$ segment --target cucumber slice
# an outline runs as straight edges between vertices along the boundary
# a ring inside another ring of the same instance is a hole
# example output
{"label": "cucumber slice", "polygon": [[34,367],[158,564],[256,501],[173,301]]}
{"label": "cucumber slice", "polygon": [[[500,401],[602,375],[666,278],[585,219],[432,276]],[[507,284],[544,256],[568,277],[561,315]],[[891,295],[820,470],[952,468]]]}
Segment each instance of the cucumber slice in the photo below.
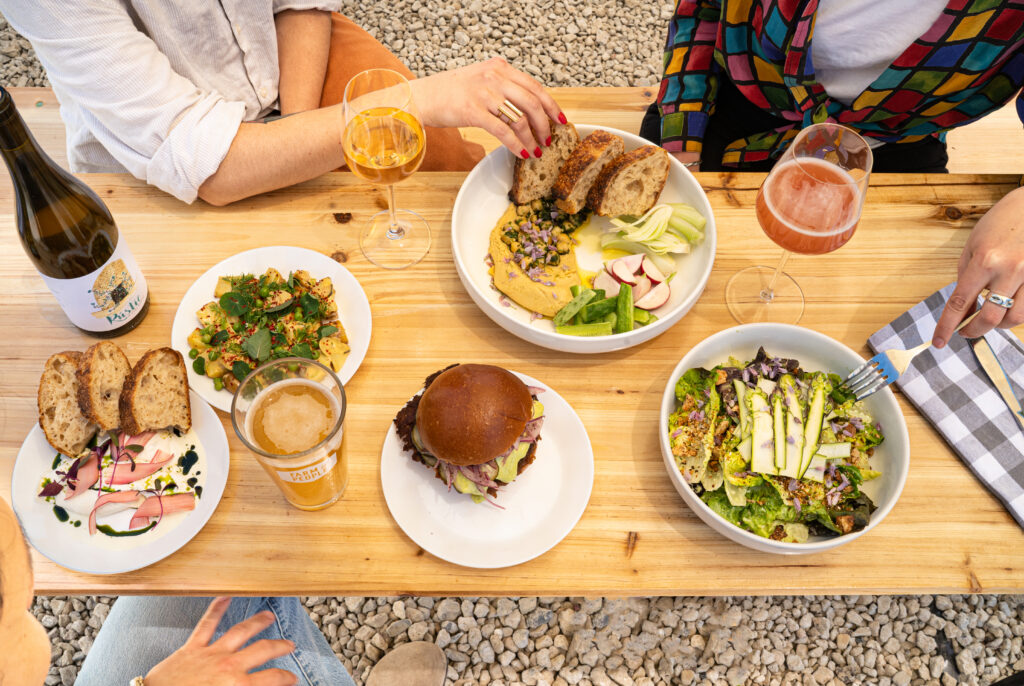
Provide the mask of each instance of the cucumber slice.
{"label": "cucumber slice", "polygon": [[774,453],[774,462],[776,473],[781,473],[786,469],[787,451],[785,414],[782,397],[778,394],[773,397],[772,402]]}
{"label": "cucumber slice", "polygon": [[826,459],[850,458],[851,454],[852,444],[845,442],[836,443],[820,444],[815,454],[821,456]]}
{"label": "cucumber slice", "polygon": [[750,413],[752,430],[751,434],[752,446],[752,452],[751,467],[752,471],[764,474],[775,474],[772,417],[765,393],[759,389],[752,389],[746,395],[747,406]]}
{"label": "cucumber slice", "polygon": [[808,469],[813,457],[817,451],[824,418],[824,410],[826,390],[825,385],[826,378],[824,374],[818,373],[813,376],[811,390],[811,400],[804,431],[804,443],[798,477],[802,478]]}
{"label": "cucumber slice", "polygon": [[[739,379],[734,379],[733,384],[736,392],[740,416],[740,436],[749,436],[751,428],[750,425],[750,415],[748,407],[746,403],[747,386]],[[749,463],[750,457],[749,452],[745,457]]]}
{"label": "cucumber slice", "polygon": [[801,464],[804,439],[803,407],[800,397],[800,390],[794,377],[788,374],[782,376],[779,381],[779,387],[783,394],[786,408],[786,468],[780,471],[780,475],[794,478],[798,476]]}

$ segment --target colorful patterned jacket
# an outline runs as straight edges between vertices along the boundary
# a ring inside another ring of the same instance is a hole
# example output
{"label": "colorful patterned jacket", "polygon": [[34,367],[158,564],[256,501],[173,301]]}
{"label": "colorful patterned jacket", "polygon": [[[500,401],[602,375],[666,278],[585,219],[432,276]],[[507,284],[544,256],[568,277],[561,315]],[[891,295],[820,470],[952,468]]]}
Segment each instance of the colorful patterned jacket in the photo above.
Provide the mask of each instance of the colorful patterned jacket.
{"label": "colorful patterned jacket", "polygon": [[[869,137],[888,142],[918,140],[976,120],[1006,104],[1024,86],[1024,0],[950,0],[937,22],[910,46],[849,106],[830,98],[815,77],[811,54],[811,43],[818,0],[679,0],[670,26],[664,59],[664,75],[658,98],[662,115],[662,145],[669,151],[698,151],[714,104],[719,80],[725,74],[752,103],[791,124],[729,143],[722,162],[733,166],[778,156],[802,126],[828,120],[842,123]],[[1024,93],[1018,96],[1017,107],[1024,122]]]}

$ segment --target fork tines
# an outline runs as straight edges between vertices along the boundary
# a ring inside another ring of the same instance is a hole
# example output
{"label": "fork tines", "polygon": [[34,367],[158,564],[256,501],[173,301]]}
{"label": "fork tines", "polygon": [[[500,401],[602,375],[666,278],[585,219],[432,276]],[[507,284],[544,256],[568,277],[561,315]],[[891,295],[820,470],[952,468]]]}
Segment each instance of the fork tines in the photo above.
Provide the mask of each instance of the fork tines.
{"label": "fork tines", "polygon": [[854,394],[857,401],[861,400],[887,385],[896,379],[898,374],[883,353],[872,358],[853,371],[843,382],[842,386]]}

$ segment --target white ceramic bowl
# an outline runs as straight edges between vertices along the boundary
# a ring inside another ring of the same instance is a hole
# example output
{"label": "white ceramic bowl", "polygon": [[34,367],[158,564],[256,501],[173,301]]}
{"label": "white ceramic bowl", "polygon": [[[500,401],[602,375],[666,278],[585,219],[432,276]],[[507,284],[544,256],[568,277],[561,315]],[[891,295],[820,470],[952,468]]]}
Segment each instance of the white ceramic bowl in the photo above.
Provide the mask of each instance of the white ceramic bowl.
{"label": "white ceramic bowl", "polygon": [[869,413],[881,424],[885,440],[875,451],[870,464],[883,475],[862,485],[861,490],[869,496],[877,507],[867,527],[858,532],[831,538],[813,536],[805,543],[781,542],[763,538],[733,525],[711,510],[693,491],[679,472],[671,452],[668,435],[668,417],[676,409],[675,386],[678,378],[689,369],[696,367],[710,368],[733,356],[741,360],[753,359],[761,345],[773,356],[798,359],[802,369],[836,373],[843,377],[865,361],[850,348],[816,331],[792,325],[762,323],[737,326],[712,335],[691,349],[675,368],[664,390],[659,427],[661,447],[666,468],[676,489],[690,507],[706,524],[733,541],[760,551],[781,554],[807,554],[834,548],[851,542],[879,525],[896,503],[903,489],[909,468],[909,440],[906,423],[895,397],[888,387],[864,400]]}
{"label": "white ceramic bowl", "polygon": [[[677,272],[672,282],[672,296],[666,304],[653,312],[660,318],[655,323],[626,333],[597,337],[579,337],[556,333],[550,319],[531,320],[531,313],[514,303],[504,307],[499,299],[501,294],[494,289],[485,259],[488,253],[490,232],[509,204],[508,193],[512,180],[513,156],[506,148],[499,148],[488,155],[468,175],[457,196],[452,215],[452,243],[455,265],[462,283],[473,300],[492,320],[511,333],[527,341],[550,349],[576,353],[598,353],[624,349],[654,338],[678,322],[698,300],[710,274],[716,250],[716,229],[711,207],[701,185],[682,164],[670,157],[670,173],[659,202],[684,202],[693,206],[707,219],[704,241],[689,254],[677,257]],[[646,140],[626,132],[606,127],[576,125],[582,138],[599,128],[623,137],[627,151],[649,144]],[[596,271],[603,265],[599,250],[586,250],[582,244],[577,250],[578,263],[583,270]],[[595,216],[591,221],[610,228],[608,219]]]}

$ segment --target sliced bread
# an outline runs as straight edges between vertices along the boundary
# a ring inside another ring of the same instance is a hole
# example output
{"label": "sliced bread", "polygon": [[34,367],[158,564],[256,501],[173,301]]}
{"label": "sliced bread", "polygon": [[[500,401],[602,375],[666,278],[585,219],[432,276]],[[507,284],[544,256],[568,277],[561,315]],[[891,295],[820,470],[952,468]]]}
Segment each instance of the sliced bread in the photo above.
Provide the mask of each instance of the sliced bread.
{"label": "sliced bread", "polygon": [[182,354],[170,348],[160,348],[146,352],[135,365],[124,384],[119,401],[121,429],[130,435],[136,435],[147,431],[174,427],[186,432],[191,426],[192,421],[186,370]]}
{"label": "sliced bread", "polygon": [[48,443],[61,453],[70,457],[77,457],[96,433],[98,427],[89,421],[80,409],[78,402],[78,383],[76,374],[81,354],[74,351],[66,351],[52,355],[47,361],[40,381],[37,397],[40,424]]}
{"label": "sliced bread", "polygon": [[553,188],[556,204],[562,211],[574,214],[584,209],[588,192],[605,165],[624,151],[624,142],[619,136],[598,129],[582,140],[561,168]]}
{"label": "sliced bread", "polygon": [[517,158],[513,169],[513,183],[509,193],[509,199],[518,206],[549,196],[561,168],[580,141],[579,135],[573,124],[553,124],[551,128],[551,145],[544,150],[542,157],[525,160]]}
{"label": "sliced bread", "polygon": [[667,152],[659,146],[647,145],[616,157],[603,169],[588,193],[587,204],[597,214],[603,216],[616,216],[624,214],[640,216],[654,206],[663,189],[668,177],[670,164]]}
{"label": "sliced bread", "polygon": [[78,389],[78,402],[83,414],[103,431],[112,431],[120,427],[119,399],[125,380],[131,372],[131,366],[125,354],[115,343],[104,341],[89,347],[82,355],[77,369]]}

